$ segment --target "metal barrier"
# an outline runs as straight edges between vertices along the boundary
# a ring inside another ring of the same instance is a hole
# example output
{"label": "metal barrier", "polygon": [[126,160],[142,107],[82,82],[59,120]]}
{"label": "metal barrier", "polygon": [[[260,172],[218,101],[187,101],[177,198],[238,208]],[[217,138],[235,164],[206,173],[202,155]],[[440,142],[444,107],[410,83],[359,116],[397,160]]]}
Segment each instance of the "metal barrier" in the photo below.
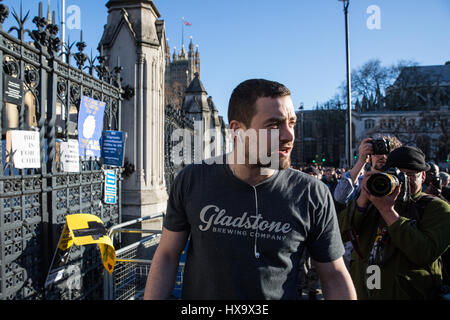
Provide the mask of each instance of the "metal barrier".
{"label": "metal barrier", "polygon": [[[111,275],[107,272],[104,273],[104,300],[137,300],[142,299],[148,274],[152,260],[150,259],[141,259],[146,247],[158,243],[160,238],[161,230],[136,229],[126,228],[135,224],[145,221],[162,217],[163,213],[158,215],[140,218],[122,223],[112,227],[108,234],[113,242],[116,234],[120,233],[143,234],[150,234],[150,236],[144,238],[116,251],[116,264],[113,272]],[[184,267],[184,263],[180,263],[176,284],[173,294],[179,298],[179,291],[181,291],[182,278]]]}

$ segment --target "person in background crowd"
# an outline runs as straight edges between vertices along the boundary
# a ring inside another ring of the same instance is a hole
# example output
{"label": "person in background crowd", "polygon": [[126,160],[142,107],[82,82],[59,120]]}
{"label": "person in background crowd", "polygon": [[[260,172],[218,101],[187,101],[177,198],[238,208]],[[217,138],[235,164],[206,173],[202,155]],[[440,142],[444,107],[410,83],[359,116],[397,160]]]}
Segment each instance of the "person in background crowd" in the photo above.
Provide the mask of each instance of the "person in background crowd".
{"label": "person in background crowd", "polygon": [[330,190],[330,191],[333,195],[335,189],[338,182],[337,178],[336,177],[336,173],[334,168],[326,168],[325,170],[325,174],[322,179],[322,183],[323,182],[327,185]]}
{"label": "person in background crowd", "polygon": [[447,202],[450,202],[450,189],[449,180],[450,176],[448,173],[444,172],[440,172],[441,183],[441,187],[442,193],[441,192],[442,197],[446,199]]}
{"label": "person in background crowd", "polygon": [[426,178],[423,185],[422,190],[422,191],[426,193],[440,198],[444,200],[446,199],[442,196],[442,188],[440,175],[439,168],[434,162],[430,162],[427,164],[431,167],[430,168],[426,173]]}
{"label": "person in background crowd", "polygon": [[312,166],[308,167],[303,170],[303,172],[315,177],[316,178],[320,180],[319,178],[320,174],[319,170],[316,168]]}
{"label": "person in background crowd", "polygon": [[[363,180],[365,167],[370,163],[372,172],[381,172],[384,168],[388,154],[374,154],[373,139],[371,138],[365,138],[358,147],[359,155],[357,162],[351,170],[343,173],[341,178],[338,182],[333,193],[334,197],[335,205],[337,212],[344,210],[349,201],[353,200],[361,191],[361,181]],[[349,269],[350,265],[351,253],[353,249],[352,242],[348,241],[344,243],[345,248],[344,261]],[[390,151],[394,150],[402,145],[398,139],[394,137],[383,136],[382,139],[388,139],[390,143]]]}
{"label": "person in background crowd", "polygon": [[[450,205],[446,202],[421,192],[429,166],[425,161],[425,156],[421,150],[415,147],[405,146],[396,149],[389,154],[385,167],[398,169],[407,176],[405,185],[392,185],[396,188],[385,196],[375,196],[371,193],[368,181],[377,172],[368,172],[362,181],[362,189],[358,197],[350,202],[346,209],[339,214],[340,231],[344,241],[351,240],[354,246],[350,271],[359,299],[435,299],[439,297],[443,279],[440,258],[450,245]],[[378,273],[369,285],[368,278],[374,271]],[[369,275],[368,266],[372,267]]]}
{"label": "person in background crowd", "polygon": [[[440,198],[450,204],[450,188],[448,185],[448,181],[449,175],[445,172],[440,172],[439,167],[433,163],[428,164],[432,167],[427,172],[426,180],[424,181],[428,183],[428,187],[422,188],[426,190],[424,192]],[[442,266],[443,284],[450,286],[450,248],[441,256],[442,262]]]}
{"label": "person in background crowd", "polygon": [[[364,177],[364,169],[366,165],[370,163],[371,167],[371,171],[376,172],[383,170],[387,158],[387,154],[374,154],[373,141],[375,140],[371,138],[365,138],[358,147],[359,157],[353,168],[349,171],[344,173],[338,183],[334,191],[334,199],[341,204],[346,204],[356,196],[361,189],[361,185],[360,183]],[[395,137],[383,136],[383,139],[389,140],[390,144],[390,150],[391,152],[403,144]]]}
{"label": "person in background crowd", "polygon": [[441,171],[440,173],[441,183],[441,187],[445,187],[449,185],[449,181],[450,175],[448,173],[444,172]]}

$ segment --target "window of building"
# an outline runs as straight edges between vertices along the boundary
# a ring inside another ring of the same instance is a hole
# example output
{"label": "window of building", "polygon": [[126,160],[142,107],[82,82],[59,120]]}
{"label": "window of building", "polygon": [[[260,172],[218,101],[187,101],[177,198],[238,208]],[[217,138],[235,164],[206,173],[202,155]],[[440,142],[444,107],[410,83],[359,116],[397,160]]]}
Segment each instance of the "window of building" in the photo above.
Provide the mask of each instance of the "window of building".
{"label": "window of building", "polygon": [[389,119],[388,124],[388,128],[394,128],[395,126],[395,120],[393,119]]}
{"label": "window of building", "polygon": [[374,127],[375,127],[375,121],[372,119],[367,119],[369,120],[365,120],[365,129],[370,129]]}

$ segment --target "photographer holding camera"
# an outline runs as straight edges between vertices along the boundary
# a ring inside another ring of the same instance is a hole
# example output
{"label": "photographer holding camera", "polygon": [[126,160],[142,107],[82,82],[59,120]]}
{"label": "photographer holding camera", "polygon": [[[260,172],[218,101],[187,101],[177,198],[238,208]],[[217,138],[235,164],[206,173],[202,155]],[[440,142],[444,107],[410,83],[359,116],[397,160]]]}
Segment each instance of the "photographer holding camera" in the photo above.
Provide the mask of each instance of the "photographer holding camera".
{"label": "photographer holding camera", "polygon": [[442,195],[442,180],[440,176],[440,172],[439,168],[436,164],[432,162],[427,162],[430,166],[430,170],[427,171],[426,176],[426,177],[423,188],[422,188],[424,192],[440,198],[441,199],[445,201],[449,201]]}
{"label": "photographer holding camera", "polygon": [[[384,167],[387,157],[389,153],[402,145],[402,143],[395,137],[384,136],[378,139],[366,138],[360,143],[358,148],[359,154],[358,160],[350,171],[343,173],[336,186],[333,193],[336,210],[338,212],[344,209],[348,202],[354,199],[361,191],[361,182],[364,177],[365,166],[370,164],[372,172],[381,172]],[[351,257],[352,246],[350,242],[348,242],[344,244],[345,246],[344,261],[349,268]]]}
{"label": "photographer holding camera", "polygon": [[[389,170],[385,173],[375,172],[366,173],[362,182],[362,189],[357,199],[351,201],[345,210],[339,214],[339,223],[344,241],[350,240],[353,245],[352,261],[350,267],[350,271],[359,299],[435,299],[439,297],[442,284],[441,256],[450,245],[450,204],[435,197],[422,193],[421,189],[430,166],[425,162],[425,156],[421,150],[415,147],[405,146],[392,151],[387,158],[385,168]],[[367,267],[375,265],[379,267],[378,286],[369,285],[370,272]]]}
{"label": "photographer holding camera", "polygon": [[358,149],[359,155],[358,160],[354,166],[350,171],[344,173],[335,188],[334,193],[334,200],[340,204],[346,204],[355,197],[361,188],[360,183],[364,177],[363,174],[366,164],[371,163],[371,171],[380,172],[383,168],[385,164],[387,156],[389,153],[402,145],[398,139],[394,137],[383,137],[379,139],[365,138],[361,143]]}

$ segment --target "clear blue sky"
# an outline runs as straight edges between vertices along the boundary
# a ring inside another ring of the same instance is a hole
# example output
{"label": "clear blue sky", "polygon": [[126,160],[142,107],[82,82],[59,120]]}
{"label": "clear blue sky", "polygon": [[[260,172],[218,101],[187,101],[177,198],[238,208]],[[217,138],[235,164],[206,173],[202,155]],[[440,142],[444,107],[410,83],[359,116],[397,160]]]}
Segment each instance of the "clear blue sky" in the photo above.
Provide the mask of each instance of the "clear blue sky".
{"label": "clear blue sky", "polygon": [[[306,109],[310,109],[318,102],[323,102],[333,97],[338,91],[339,85],[346,79],[344,18],[342,2],[335,0],[154,0],[166,25],[166,33],[171,48],[181,46],[181,17],[192,23],[192,27],[185,27],[185,44],[186,48],[191,35],[199,46],[201,57],[201,79],[208,93],[213,99],[225,121],[229,97],[234,87],[243,80],[262,77],[284,83],[291,91],[296,110],[302,101]],[[370,59],[377,58],[385,65],[389,65],[401,59],[415,61],[422,65],[438,65],[450,60],[450,0],[350,0],[349,12],[351,64],[352,68],[358,67]],[[107,20],[106,0],[66,0],[66,5],[78,5],[81,10],[81,24],[84,40],[88,43],[87,54],[93,48],[94,54]],[[373,4],[380,8],[380,29],[369,30],[366,23],[371,15],[365,11]],[[37,0],[23,0],[24,13],[31,9],[31,18],[27,23],[28,28],[33,29],[32,19],[37,13]],[[19,11],[21,0],[4,0],[3,3]],[[71,40],[79,40],[79,30],[67,30]],[[4,26],[7,31],[13,20],[11,14]],[[57,10],[57,0],[51,0],[51,10]],[[44,0],[44,11],[47,11],[47,0]]]}

